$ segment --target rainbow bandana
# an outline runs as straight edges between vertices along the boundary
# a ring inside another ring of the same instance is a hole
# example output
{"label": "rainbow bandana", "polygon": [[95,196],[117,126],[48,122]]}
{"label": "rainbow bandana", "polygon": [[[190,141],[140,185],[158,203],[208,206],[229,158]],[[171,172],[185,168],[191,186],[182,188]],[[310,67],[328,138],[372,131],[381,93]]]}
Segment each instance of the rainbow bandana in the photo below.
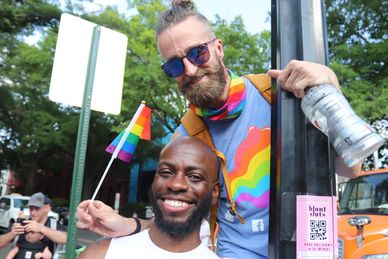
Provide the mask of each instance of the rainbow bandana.
{"label": "rainbow bandana", "polygon": [[202,117],[209,118],[207,119],[214,120],[229,119],[237,117],[241,112],[245,104],[246,96],[245,85],[243,79],[234,74],[232,71],[228,70],[228,72],[231,77],[231,81],[230,85],[229,94],[227,101],[222,107],[218,109],[208,108],[207,109],[195,107],[195,106],[190,104],[190,109],[196,114]]}

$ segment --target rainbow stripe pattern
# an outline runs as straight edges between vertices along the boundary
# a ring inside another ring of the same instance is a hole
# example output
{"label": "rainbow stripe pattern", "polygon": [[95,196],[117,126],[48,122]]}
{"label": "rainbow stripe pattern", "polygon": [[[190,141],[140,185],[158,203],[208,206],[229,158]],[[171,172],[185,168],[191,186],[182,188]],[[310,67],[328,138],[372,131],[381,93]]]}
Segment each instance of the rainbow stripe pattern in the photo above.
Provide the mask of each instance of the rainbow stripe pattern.
{"label": "rainbow stripe pattern", "polygon": [[190,109],[196,114],[202,117],[208,118],[211,120],[229,119],[237,117],[241,112],[245,104],[246,96],[245,85],[243,79],[234,74],[232,71],[228,70],[231,77],[231,81],[230,85],[229,94],[227,101],[221,108],[217,109],[209,108],[207,109],[195,107],[194,105],[190,105]]}
{"label": "rainbow stripe pattern", "polygon": [[243,202],[247,202],[258,208],[265,208],[269,206],[270,168],[270,128],[259,129],[255,127],[251,127],[247,137],[241,144],[237,150],[235,157],[234,169],[229,172],[228,176],[230,184],[230,190],[232,199],[238,204]]}
{"label": "rainbow stripe pattern", "polygon": [[[147,140],[150,140],[150,131],[151,111],[153,110],[146,106],[144,106],[140,114],[135,122],[126,139],[122,147],[117,156],[120,159],[125,162],[129,163],[133,156],[135,149],[140,138]],[[106,149],[106,151],[112,154],[114,153],[119,143],[125,132],[125,130],[120,133]]]}

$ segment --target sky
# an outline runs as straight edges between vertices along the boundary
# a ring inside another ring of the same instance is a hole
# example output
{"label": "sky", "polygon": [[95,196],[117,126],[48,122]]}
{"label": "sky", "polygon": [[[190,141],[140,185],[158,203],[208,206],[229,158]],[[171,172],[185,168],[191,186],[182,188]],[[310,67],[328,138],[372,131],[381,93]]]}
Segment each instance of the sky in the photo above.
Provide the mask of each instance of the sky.
{"label": "sky", "polygon": [[[258,33],[266,29],[270,30],[270,22],[265,20],[268,18],[271,5],[271,0],[194,0],[194,2],[199,11],[206,16],[209,20],[214,21],[215,15],[219,14],[221,18],[225,19],[229,22],[233,20],[237,15],[241,15],[242,17],[247,31],[251,33]],[[104,6],[109,5],[117,5],[120,12],[126,13],[126,0],[96,0],[94,1]]]}
{"label": "sky", "polygon": [[271,0],[194,0],[195,3],[199,11],[203,14],[210,20],[214,20],[215,15],[218,14],[224,19],[230,22],[235,17],[238,15],[242,16],[247,32],[256,33],[263,31],[265,29],[270,30],[270,21],[266,22],[271,5]]}

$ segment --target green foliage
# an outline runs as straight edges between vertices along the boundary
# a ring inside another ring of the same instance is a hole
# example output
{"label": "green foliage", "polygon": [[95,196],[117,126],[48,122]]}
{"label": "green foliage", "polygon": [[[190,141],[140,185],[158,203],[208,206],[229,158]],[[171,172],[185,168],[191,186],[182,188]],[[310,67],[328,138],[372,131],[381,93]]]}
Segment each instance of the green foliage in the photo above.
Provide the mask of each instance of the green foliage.
{"label": "green foliage", "polygon": [[23,31],[25,32],[33,32],[34,29],[38,28],[54,26],[57,24],[61,13],[61,11],[55,4],[51,4],[44,0],[25,0],[21,1],[1,0],[0,3],[0,32],[4,33],[13,34],[19,33]]}
{"label": "green foliage", "polygon": [[[0,0],[0,63],[1,67],[0,82],[0,151],[4,165],[9,162],[21,176],[29,182],[29,189],[33,188],[34,177],[37,170],[59,173],[64,170],[70,171],[76,142],[79,116],[79,109],[55,104],[48,100],[48,92],[57,34],[59,19],[61,11],[55,3],[39,0],[11,1]],[[133,162],[144,162],[151,159],[156,159],[165,138],[180,124],[180,119],[187,108],[187,103],[178,91],[175,81],[164,75],[160,68],[162,62],[156,47],[156,36],[154,31],[159,13],[167,8],[163,0],[128,0],[128,8],[132,9],[131,16],[127,17],[119,12],[116,8],[108,7],[99,12],[89,13],[84,11],[80,2],[68,0],[65,9],[85,19],[128,35],[128,43],[121,115],[115,116],[92,112],[89,134],[84,187],[91,189],[96,184],[106,164],[109,157],[104,150],[117,134],[127,126],[140,102],[144,100],[153,109],[152,132],[152,142],[140,141]],[[367,1],[357,0],[349,2],[344,0],[327,0],[327,15],[331,66],[336,72],[345,94],[358,114],[372,123],[388,118],[387,102],[388,98],[387,55],[387,0]],[[217,15],[212,24],[218,38],[222,39],[225,54],[224,61],[228,68],[239,74],[266,72],[270,65],[270,31],[265,31],[252,35],[246,31],[241,16],[236,17],[229,23]],[[26,37],[33,32],[40,32],[40,38],[36,44],[30,45],[25,42]],[[141,216],[141,208],[127,212],[135,211]],[[90,190],[84,192],[90,194]]]}
{"label": "green foliage", "polygon": [[53,208],[58,207],[68,207],[69,205],[69,200],[68,200],[61,198],[53,198],[52,201],[52,206]]}
{"label": "green foliage", "polygon": [[383,104],[388,100],[387,89],[387,83],[388,69],[387,65],[388,55],[388,21],[387,16],[388,2],[385,0],[367,1],[357,0],[349,2],[342,0],[331,0],[327,2],[327,17],[328,27],[330,56],[332,61],[332,67],[337,74],[342,85],[344,91],[357,113],[369,121],[374,121],[388,118],[388,106]]}
{"label": "green foliage", "polygon": [[133,213],[135,213],[137,214],[139,218],[145,219],[146,206],[148,206],[148,204],[142,203],[128,203],[126,204],[120,208],[119,214],[126,217],[132,217]]}
{"label": "green foliage", "polygon": [[[365,1],[361,0],[346,1],[344,0],[326,0],[327,8],[327,20],[328,26],[329,46],[331,65],[341,83],[343,91],[349,101],[357,114],[376,127],[379,133],[388,139],[388,107],[387,103],[388,97],[388,68],[387,64],[388,56],[388,11],[388,1],[384,0]],[[385,146],[379,150],[379,156],[383,166],[387,166],[388,162],[388,158],[386,150],[388,149],[388,143],[386,142]],[[370,158],[364,163],[364,167],[374,167]]]}
{"label": "green foliage", "polygon": [[236,73],[240,75],[255,73],[262,73],[269,69],[270,53],[270,31],[264,31],[258,35],[256,34],[253,35],[247,32],[244,25],[242,17],[238,16],[229,24],[218,15],[217,14],[215,23],[213,25],[218,38],[222,39],[224,51],[225,52],[224,61],[227,67],[231,69]]}

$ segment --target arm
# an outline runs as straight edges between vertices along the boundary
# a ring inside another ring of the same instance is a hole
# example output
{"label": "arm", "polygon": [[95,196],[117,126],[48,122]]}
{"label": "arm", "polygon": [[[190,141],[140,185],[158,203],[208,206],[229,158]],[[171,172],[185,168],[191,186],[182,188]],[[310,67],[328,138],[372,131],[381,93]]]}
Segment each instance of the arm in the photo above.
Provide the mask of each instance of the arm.
{"label": "arm", "polygon": [[52,254],[47,246],[46,246],[43,252],[39,252],[35,254],[35,259],[50,259],[52,258]]}
{"label": "arm", "polygon": [[104,259],[108,250],[110,243],[111,240],[109,239],[105,239],[101,240],[98,240],[92,244],[84,251],[80,254],[78,258],[81,259]]}
{"label": "arm", "polygon": [[361,163],[358,164],[352,167],[347,167],[344,162],[340,157],[337,157],[335,160],[335,168],[336,172],[338,175],[350,178],[354,178],[358,176],[360,174],[361,170]]}
{"label": "arm", "polygon": [[[340,89],[339,83],[335,74],[330,68],[321,64],[308,62],[306,61],[291,60],[283,70],[269,70],[268,75],[278,80],[284,90],[293,92],[296,97],[302,98],[304,95],[305,89],[311,87],[326,83],[334,85],[339,91]],[[337,157],[335,163],[336,171],[339,175],[352,178],[358,176],[361,170],[361,164],[359,164],[350,168],[345,166],[344,162],[341,158]]]}
{"label": "arm", "polygon": [[67,234],[65,231],[61,231],[53,229],[50,228],[41,223],[31,220],[25,220],[24,222],[26,223],[25,227],[25,231],[27,232],[31,231],[35,232],[39,232],[41,233],[55,243],[66,243]]}
{"label": "arm", "polygon": [[293,92],[296,97],[301,98],[303,97],[306,88],[315,86],[320,85],[326,83],[334,85],[338,89],[340,90],[340,86],[336,76],[334,72],[329,68],[321,64],[304,61],[295,60],[291,60],[283,70],[278,70],[272,69],[267,72],[269,76],[278,80],[280,84],[283,89],[288,91]]}
{"label": "arm", "polygon": [[23,234],[24,232],[24,226],[18,223],[14,223],[10,232],[6,233],[7,234],[0,235],[0,248],[2,248],[11,243],[16,236],[16,235]]}
{"label": "arm", "polygon": [[[136,221],[132,218],[127,218],[123,217],[116,212],[110,207],[100,201],[95,201],[91,204],[89,200],[81,202],[77,209],[76,213],[78,218],[77,227],[81,229],[87,229],[94,232],[104,236],[113,237],[128,235],[134,232],[137,226]],[[148,229],[152,220],[144,220],[140,219],[141,226],[141,230]]]}
{"label": "arm", "polygon": [[15,258],[15,257],[17,254],[19,250],[18,247],[13,247],[15,248],[11,249],[7,255],[6,259],[11,259]]}

